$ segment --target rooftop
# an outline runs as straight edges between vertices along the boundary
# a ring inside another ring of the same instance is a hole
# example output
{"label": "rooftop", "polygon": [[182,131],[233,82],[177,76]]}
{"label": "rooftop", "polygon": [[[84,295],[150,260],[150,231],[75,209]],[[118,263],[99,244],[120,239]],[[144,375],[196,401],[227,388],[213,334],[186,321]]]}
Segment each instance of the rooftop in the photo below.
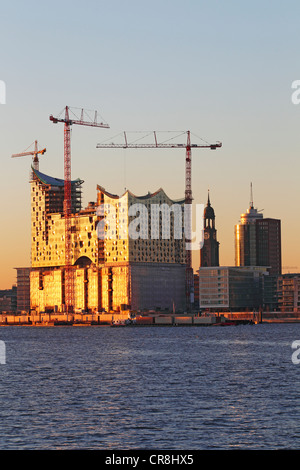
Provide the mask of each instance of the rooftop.
{"label": "rooftop", "polygon": [[[62,179],[57,178],[49,176],[37,170],[32,167],[33,172],[40,181],[44,184],[54,186],[63,187],[64,185],[64,180]],[[72,180],[72,184],[81,185],[84,181],[79,178],[75,179],[77,180]]]}

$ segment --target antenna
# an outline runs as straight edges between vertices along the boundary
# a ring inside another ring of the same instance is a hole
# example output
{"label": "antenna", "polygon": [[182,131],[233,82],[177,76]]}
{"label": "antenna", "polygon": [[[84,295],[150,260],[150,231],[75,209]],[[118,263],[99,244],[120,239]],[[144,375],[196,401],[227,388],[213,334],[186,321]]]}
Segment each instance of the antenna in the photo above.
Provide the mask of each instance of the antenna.
{"label": "antenna", "polygon": [[253,199],[253,194],[252,181],[250,184],[250,208],[254,208]]}

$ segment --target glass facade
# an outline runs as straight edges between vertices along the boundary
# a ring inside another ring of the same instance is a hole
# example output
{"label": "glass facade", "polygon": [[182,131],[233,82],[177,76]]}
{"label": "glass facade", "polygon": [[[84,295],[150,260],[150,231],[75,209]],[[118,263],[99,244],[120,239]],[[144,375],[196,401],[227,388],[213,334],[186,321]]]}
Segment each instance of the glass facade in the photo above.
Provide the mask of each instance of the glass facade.
{"label": "glass facade", "polygon": [[[127,191],[121,196],[111,194],[98,185],[97,204],[91,201],[85,209],[81,209],[81,180],[76,180],[72,183],[73,189],[72,198],[74,211],[71,216],[71,246],[72,280],[74,287],[73,310],[88,311],[118,311],[125,306],[130,306],[135,309],[144,308],[171,308],[173,303],[180,309],[185,308],[185,269],[184,206],[184,200],[172,201],[161,189],[154,193],[139,197]],[[32,224],[31,253],[30,296],[31,308],[39,312],[64,311],[65,299],[65,221],[63,209],[64,182],[35,171],[31,185],[31,218]],[[139,207],[140,212],[145,212],[146,216],[142,223],[137,214],[131,215],[131,208]],[[139,223],[133,237],[130,230],[137,219]],[[158,213],[153,217],[153,207],[159,208]],[[166,237],[165,229],[169,229],[169,237]]]}
{"label": "glass facade", "polygon": [[258,213],[252,206],[246,213],[241,215],[241,223],[235,226],[235,266],[262,266],[269,267],[269,271],[271,275],[277,274],[281,274],[281,221],[277,219],[263,218],[263,215]]}
{"label": "glass facade", "polygon": [[213,268],[199,268],[199,307],[203,309],[214,309],[233,310],[257,309],[261,307],[263,302],[263,276],[268,274],[264,268],[252,267],[254,268],[240,267],[221,267],[217,269]]}

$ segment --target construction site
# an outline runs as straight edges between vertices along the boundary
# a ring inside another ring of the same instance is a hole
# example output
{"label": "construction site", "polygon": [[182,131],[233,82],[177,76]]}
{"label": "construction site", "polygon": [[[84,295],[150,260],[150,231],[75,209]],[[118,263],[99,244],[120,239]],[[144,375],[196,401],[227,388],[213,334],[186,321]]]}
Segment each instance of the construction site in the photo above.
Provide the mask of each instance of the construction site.
{"label": "construction site", "polygon": [[[71,179],[71,158],[70,129],[73,124],[87,126],[109,128],[108,124],[97,121],[97,112],[91,120],[82,108],[78,117],[67,105],[63,111],[65,115],[57,117],[50,116],[50,121],[55,124],[60,123],[64,124],[64,180],[40,172],[38,157],[46,152],[46,148],[39,150],[36,140],[34,151],[11,155],[17,157],[32,155],[31,192],[31,265],[29,270],[30,282],[30,310],[23,313],[36,323],[50,321],[55,317],[55,321],[70,322],[85,320],[89,322],[111,321],[115,318],[126,319],[134,317],[142,312],[154,312],[178,314],[193,314],[193,271],[191,261],[191,250],[186,249],[187,235],[184,231],[184,216],[180,220],[181,237],[175,236],[175,213],[167,212],[170,217],[170,227],[168,239],[163,232],[163,209],[178,206],[183,215],[185,206],[192,204],[191,172],[191,147],[215,149],[222,143],[199,145],[191,144],[190,131],[186,132],[186,144],[159,143],[155,131],[153,143],[130,144],[124,131],[124,144],[98,144],[97,148],[122,148],[185,149],[185,194],[181,199],[171,200],[161,187],[154,193],[138,196],[127,190],[121,195],[114,195],[98,184],[95,200],[82,207],[82,197],[83,179]],[[147,220],[146,230],[140,226],[136,236],[130,236],[129,225],[134,219],[131,210],[132,206],[143,208],[150,214],[152,204],[162,209],[155,222],[156,237],[152,237],[153,221]]]}

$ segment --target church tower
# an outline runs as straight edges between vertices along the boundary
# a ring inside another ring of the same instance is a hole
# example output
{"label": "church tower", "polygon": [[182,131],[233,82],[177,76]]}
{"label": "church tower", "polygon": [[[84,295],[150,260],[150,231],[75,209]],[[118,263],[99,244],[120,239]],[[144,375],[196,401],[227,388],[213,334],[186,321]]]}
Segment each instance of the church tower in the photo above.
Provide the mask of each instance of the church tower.
{"label": "church tower", "polygon": [[217,240],[215,225],[215,214],[210,202],[209,191],[207,204],[204,210],[204,243],[202,248],[200,251],[200,267],[219,266],[219,243]]}

